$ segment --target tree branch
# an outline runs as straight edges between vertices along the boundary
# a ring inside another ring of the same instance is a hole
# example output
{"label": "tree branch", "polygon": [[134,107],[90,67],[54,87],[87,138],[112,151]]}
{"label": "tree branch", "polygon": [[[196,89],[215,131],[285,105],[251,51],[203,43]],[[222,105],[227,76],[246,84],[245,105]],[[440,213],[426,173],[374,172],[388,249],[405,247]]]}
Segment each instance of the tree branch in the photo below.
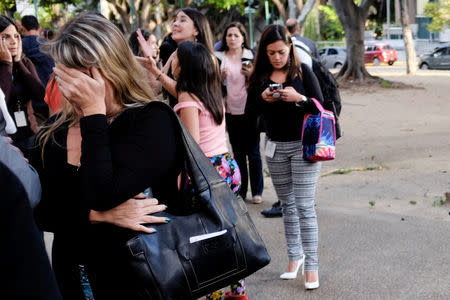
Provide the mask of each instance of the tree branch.
{"label": "tree branch", "polygon": [[273,2],[277,8],[284,21],[286,21],[286,12],[284,6],[285,5],[281,3],[280,0],[273,0]]}
{"label": "tree branch", "polygon": [[314,6],[316,0],[307,0],[307,1],[303,7],[303,8],[300,15],[297,19],[299,25],[302,29],[304,23],[305,23],[307,16],[310,12]]}

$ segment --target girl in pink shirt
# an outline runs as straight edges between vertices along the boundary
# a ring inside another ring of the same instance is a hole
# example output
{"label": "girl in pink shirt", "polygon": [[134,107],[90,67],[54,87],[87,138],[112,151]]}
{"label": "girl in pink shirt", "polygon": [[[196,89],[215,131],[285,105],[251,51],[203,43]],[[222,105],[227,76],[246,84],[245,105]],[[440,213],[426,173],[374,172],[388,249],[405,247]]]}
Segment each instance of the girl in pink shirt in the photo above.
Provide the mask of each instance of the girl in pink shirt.
{"label": "girl in pink shirt", "polygon": [[[226,130],[224,113],[225,109],[221,90],[220,71],[213,55],[202,44],[186,41],[179,44],[177,53],[172,62],[172,71],[177,83],[176,90],[178,97],[178,103],[174,108],[189,131],[221,176],[229,185],[233,192],[238,193],[241,182],[241,176],[239,168],[236,162],[229,152],[226,141]],[[244,291],[244,279],[232,286],[231,294],[225,298],[242,299],[248,299]],[[207,299],[216,299],[217,294],[222,294],[221,290],[207,296]]]}
{"label": "girl in pink shirt", "polygon": [[226,142],[226,137],[224,111],[220,86],[219,72],[211,54],[202,44],[187,41],[180,44],[178,48],[178,52],[172,63],[173,74],[177,82],[176,87],[178,98],[178,103],[174,108],[189,131],[205,154],[212,162],[220,174],[227,182],[235,193],[239,190],[241,180],[240,171],[234,158],[230,154]]}

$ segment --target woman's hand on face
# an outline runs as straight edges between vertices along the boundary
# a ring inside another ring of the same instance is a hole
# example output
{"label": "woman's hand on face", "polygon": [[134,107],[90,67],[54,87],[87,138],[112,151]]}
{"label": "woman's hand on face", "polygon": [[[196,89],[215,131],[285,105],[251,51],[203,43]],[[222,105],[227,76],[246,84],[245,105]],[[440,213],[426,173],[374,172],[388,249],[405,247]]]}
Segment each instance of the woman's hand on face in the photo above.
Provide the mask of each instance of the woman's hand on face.
{"label": "woman's hand on face", "polygon": [[128,200],[116,207],[104,212],[91,211],[89,218],[91,222],[103,222],[113,224],[117,226],[147,233],[152,233],[156,231],[154,228],[148,228],[142,224],[159,223],[166,223],[171,220],[164,217],[151,216],[151,214],[164,211],[168,206],[159,204],[156,198],[147,199],[143,192],[133,198]]}
{"label": "woman's hand on face", "polygon": [[14,62],[19,62],[21,60],[22,56],[22,42],[20,34],[18,34],[17,47],[17,54],[14,58]]}
{"label": "woman's hand on face", "polygon": [[56,75],[55,78],[62,93],[73,105],[80,108],[84,116],[96,114],[106,114],[105,99],[105,82],[101,73],[95,66],[85,71],[89,72],[93,77],[77,69],[67,67],[60,63],[57,63],[54,71]]}
{"label": "woman's hand on face", "polygon": [[280,93],[280,99],[287,102],[297,102],[301,101],[302,95],[297,92],[293,87],[289,86],[279,91]]}
{"label": "woman's hand on face", "polygon": [[139,43],[141,50],[144,55],[144,57],[148,58],[152,58],[154,55],[154,50],[151,44],[147,42],[142,34],[142,33],[139,27],[136,32],[137,34],[137,39]]}
{"label": "woman's hand on face", "polygon": [[275,92],[279,92],[279,90],[275,91],[270,91],[269,87],[268,89],[267,87],[262,93],[261,95],[264,101],[269,102],[274,102],[281,99],[278,97],[273,97],[273,95]]}
{"label": "woman's hand on face", "polygon": [[0,42],[0,60],[11,62],[12,62],[12,57],[10,52],[6,44],[6,40],[5,37],[1,37]]}

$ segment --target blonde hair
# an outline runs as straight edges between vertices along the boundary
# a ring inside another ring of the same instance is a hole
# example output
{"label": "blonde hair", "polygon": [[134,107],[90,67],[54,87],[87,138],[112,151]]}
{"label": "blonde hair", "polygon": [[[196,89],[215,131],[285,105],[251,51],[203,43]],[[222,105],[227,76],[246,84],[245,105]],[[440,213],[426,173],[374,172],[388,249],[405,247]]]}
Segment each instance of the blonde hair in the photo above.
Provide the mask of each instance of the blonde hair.
{"label": "blonde hair", "polygon": [[[115,25],[98,13],[84,12],[67,22],[54,39],[41,46],[42,50],[51,56],[57,62],[71,68],[82,69],[87,69],[93,66],[97,67],[105,78],[111,83],[117,103],[123,107],[146,104],[154,98],[154,94],[147,81],[147,77],[143,68],[136,60],[124,36]],[[55,122],[43,128],[38,137],[38,142],[42,147],[42,155],[45,146],[57,128],[68,122],[71,126],[79,121],[79,117],[70,103],[63,97],[60,114]]]}

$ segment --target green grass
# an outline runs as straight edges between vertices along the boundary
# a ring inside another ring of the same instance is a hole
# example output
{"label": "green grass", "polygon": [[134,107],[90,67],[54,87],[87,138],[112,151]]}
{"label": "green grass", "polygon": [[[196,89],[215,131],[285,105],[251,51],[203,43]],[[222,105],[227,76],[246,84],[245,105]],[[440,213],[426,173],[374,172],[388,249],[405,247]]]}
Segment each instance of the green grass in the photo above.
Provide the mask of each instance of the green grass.
{"label": "green grass", "polygon": [[443,197],[440,197],[440,198],[434,201],[433,203],[433,207],[442,206],[446,203],[446,199],[445,201]]}
{"label": "green grass", "polygon": [[372,207],[375,206],[376,201],[375,203],[375,201],[370,201],[369,203]]}
{"label": "green grass", "polygon": [[418,203],[415,201],[410,201],[409,203],[413,205],[416,205]]}
{"label": "green grass", "polygon": [[388,81],[384,80],[381,82],[381,87],[384,88],[392,88],[392,83]]}

